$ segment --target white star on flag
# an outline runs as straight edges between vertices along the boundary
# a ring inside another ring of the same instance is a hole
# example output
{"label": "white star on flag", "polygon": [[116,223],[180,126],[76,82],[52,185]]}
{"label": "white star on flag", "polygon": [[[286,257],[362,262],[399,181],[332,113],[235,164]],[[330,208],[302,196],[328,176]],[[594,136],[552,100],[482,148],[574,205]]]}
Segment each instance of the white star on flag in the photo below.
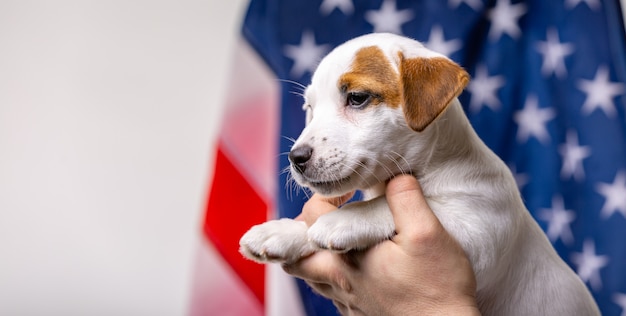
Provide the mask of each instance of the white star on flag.
{"label": "white star on flag", "polygon": [[567,179],[572,176],[577,180],[581,180],[584,179],[585,175],[584,169],[582,163],[583,160],[591,155],[591,151],[589,146],[579,146],[577,133],[573,130],[569,130],[566,135],[566,143],[559,147],[559,153],[563,156],[563,160],[561,174],[562,179]]}
{"label": "white star on flag", "polygon": [[328,15],[334,11],[337,7],[344,15],[351,15],[354,11],[354,6],[351,0],[324,0],[320,6],[320,12],[324,15]]}
{"label": "white star on flag", "polygon": [[538,139],[544,146],[550,139],[549,133],[547,132],[546,125],[547,122],[556,116],[555,110],[552,108],[539,109],[538,100],[535,95],[528,95],[523,109],[515,113],[513,119],[518,125],[517,139],[520,143],[528,140],[531,135]]}
{"label": "white star on flag", "polygon": [[516,39],[521,35],[521,31],[518,25],[518,21],[527,11],[526,5],[522,3],[514,4],[516,5],[511,4],[510,0],[497,0],[496,7],[488,12],[487,16],[491,21],[491,26],[488,35],[491,41],[497,41],[502,35],[506,33],[514,39]]}
{"label": "white star on flag", "polygon": [[578,84],[578,88],[587,94],[585,101],[581,110],[583,114],[588,115],[592,113],[596,109],[601,109],[610,119],[616,116],[616,110],[612,99],[618,96],[624,94],[626,85],[618,82],[611,82],[609,79],[609,72],[607,66],[600,66],[597,70],[596,74],[593,80],[587,80],[581,79]]}
{"label": "white star on flag", "polygon": [[565,244],[570,245],[575,241],[571,230],[570,225],[576,218],[576,213],[570,210],[566,210],[564,207],[564,202],[562,196],[555,196],[552,200],[552,209],[541,209],[541,213],[539,214],[539,218],[548,222],[547,236],[552,243],[559,239]]}
{"label": "white star on flag", "polygon": [[448,1],[448,5],[451,9],[455,9],[464,2],[466,4],[475,11],[479,11],[482,7],[483,5],[481,1],[482,0],[450,0]]}
{"label": "white star on flag", "polygon": [[541,41],[536,44],[536,48],[543,56],[542,73],[545,77],[549,77],[551,74],[555,74],[557,78],[561,79],[565,77],[567,73],[564,60],[566,56],[571,55],[575,50],[574,45],[560,42],[558,31],[554,28],[548,28],[545,42]]}
{"label": "white star on flag", "polygon": [[595,291],[600,290],[602,286],[602,283],[599,271],[608,264],[609,260],[608,256],[600,255],[601,256],[596,255],[595,246],[594,242],[588,239],[583,242],[583,249],[581,253],[573,253],[571,256],[572,263],[577,266],[577,273],[583,282],[588,282]]}
{"label": "white star on flag", "polygon": [[299,77],[303,75],[307,72],[312,73],[316,69],[317,65],[323,56],[329,51],[330,47],[329,45],[317,45],[315,39],[313,32],[309,31],[304,31],[302,34],[301,41],[299,46],[291,45],[285,45],[284,52],[285,55],[295,61],[291,69],[291,75],[294,77]]}
{"label": "white star on flag", "polygon": [[471,93],[470,106],[470,110],[475,113],[478,113],[484,104],[494,111],[498,110],[501,104],[496,95],[497,90],[503,86],[504,86],[505,82],[504,76],[495,76],[489,77],[487,69],[488,68],[483,65],[477,67],[473,80],[468,85],[467,90]]}
{"label": "white star on flag", "polygon": [[409,21],[413,18],[413,13],[411,9],[399,10],[396,9],[396,4],[395,0],[384,0],[379,10],[373,10],[365,12],[365,19],[374,26],[373,32],[388,32],[398,34],[402,34],[401,25]]}
{"label": "white star on flag", "polygon": [[459,50],[462,46],[461,40],[455,39],[446,41],[444,35],[442,27],[439,25],[434,25],[431,29],[428,41],[425,44],[425,46],[434,51],[442,54],[449,57],[453,53]]}
{"label": "white star on flag", "polygon": [[615,293],[613,296],[613,302],[621,307],[622,311],[621,316],[626,316],[626,294],[620,293]]}
{"label": "white star on flag", "polygon": [[599,1],[600,0],[566,0],[565,2],[565,6],[567,9],[571,9],[575,8],[579,4],[584,2],[585,3],[593,10],[595,11],[599,9],[601,5]]}
{"label": "white star on flag", "polygon": [[626,172],[622,170],[616,175],[612,184],[600,183],[596,184],[596,190],[605,198],[605,202],[602,208],[601,213],[602,218],[607,219],[616,212],[619,212],[626,219]]}

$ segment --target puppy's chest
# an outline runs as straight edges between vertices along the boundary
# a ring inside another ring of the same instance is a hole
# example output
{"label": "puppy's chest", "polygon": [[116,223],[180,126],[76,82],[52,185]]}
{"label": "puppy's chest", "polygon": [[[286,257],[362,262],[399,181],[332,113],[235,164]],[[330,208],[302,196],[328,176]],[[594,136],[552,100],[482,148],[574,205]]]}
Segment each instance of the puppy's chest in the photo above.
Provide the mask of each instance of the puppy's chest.
{"label": "puppy's chest", "polygon": [[370,200],[376,198],[385,194],[386,188],[386,183],[379,183],[365,190],[362,190],[363,198],[365,201]]}

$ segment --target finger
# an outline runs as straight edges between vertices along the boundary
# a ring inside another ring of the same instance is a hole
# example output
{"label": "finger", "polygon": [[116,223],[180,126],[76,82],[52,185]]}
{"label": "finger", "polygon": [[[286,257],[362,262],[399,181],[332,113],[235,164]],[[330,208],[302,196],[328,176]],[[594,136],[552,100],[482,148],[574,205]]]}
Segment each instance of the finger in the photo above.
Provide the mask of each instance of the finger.
{"label": "finger", "polygon": [[299,215],[294,219],[306,222],[307,225],[310,226],[316,221],[318,217],[331,211],[336,210],[340,206],[344,204],[351,199],[355,192],[351,192],[342,196],[336,197],[325,197],[319,194],[315,194],[306,202],[300,215]]}
{"label": "finger", "polygon": [[421,187],[416,178],[410,175],[401,175],[391,180],[388,185],[386,191],[386,195],[394,220],[396,231],[400,237],[405,236],[412,239],[424,236],[431,236],[433,231],[439,231],[442,227],[438,219],[432,211],[427,202],[422,191]]}
{"label": "finger", "polygon": [[283,265],[283,269],[289,274],[304,280],[310,283],[314,283],[327,284],[347,292],[351,292],[351,286],[347,280],[343,261],[339,255],[328,251],[319,251],[308,257],[302,259],[295,263]]}

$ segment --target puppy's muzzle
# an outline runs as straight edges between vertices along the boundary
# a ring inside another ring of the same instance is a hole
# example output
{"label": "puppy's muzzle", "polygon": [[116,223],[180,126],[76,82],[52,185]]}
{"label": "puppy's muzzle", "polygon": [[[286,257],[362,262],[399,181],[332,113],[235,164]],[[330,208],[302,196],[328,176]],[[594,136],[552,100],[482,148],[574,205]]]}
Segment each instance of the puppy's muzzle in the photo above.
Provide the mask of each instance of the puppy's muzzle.
{"label": "puppy's muzzle", "polygon": [[307,145],[302,145],[291,150],[288,156],[291,164],[295,170],[301,174],[304,173],[311,158],[313,154],[313,148]]}

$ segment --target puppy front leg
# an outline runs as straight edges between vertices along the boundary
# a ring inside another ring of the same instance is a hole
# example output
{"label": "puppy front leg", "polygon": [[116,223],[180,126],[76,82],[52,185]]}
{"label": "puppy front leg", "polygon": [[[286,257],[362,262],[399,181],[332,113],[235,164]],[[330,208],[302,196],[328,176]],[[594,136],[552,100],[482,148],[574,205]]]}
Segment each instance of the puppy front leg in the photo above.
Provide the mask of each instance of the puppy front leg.
{"label": "puppy front leg", "polygon": [[316,248],[308,239],[307,232],[308,227],[305,222],[285,218],[277,220],[272,220],[265,223],[254,226],[240,238],[240,252],[247,258],[260,263],[276,262],[283,263],[292,263],[314,252]]}
{"label": "puppy front leg", "polygon": [[320,216],[314,224],[308,229],[308,238],[320,248],[343,252],[355,249],[365,249],[380,242],[390,238],[395,234],[395,226],[392,215],[389,209],[385,196],[380,196],[371,200],[351,203],[344,206],[338,210]]}

